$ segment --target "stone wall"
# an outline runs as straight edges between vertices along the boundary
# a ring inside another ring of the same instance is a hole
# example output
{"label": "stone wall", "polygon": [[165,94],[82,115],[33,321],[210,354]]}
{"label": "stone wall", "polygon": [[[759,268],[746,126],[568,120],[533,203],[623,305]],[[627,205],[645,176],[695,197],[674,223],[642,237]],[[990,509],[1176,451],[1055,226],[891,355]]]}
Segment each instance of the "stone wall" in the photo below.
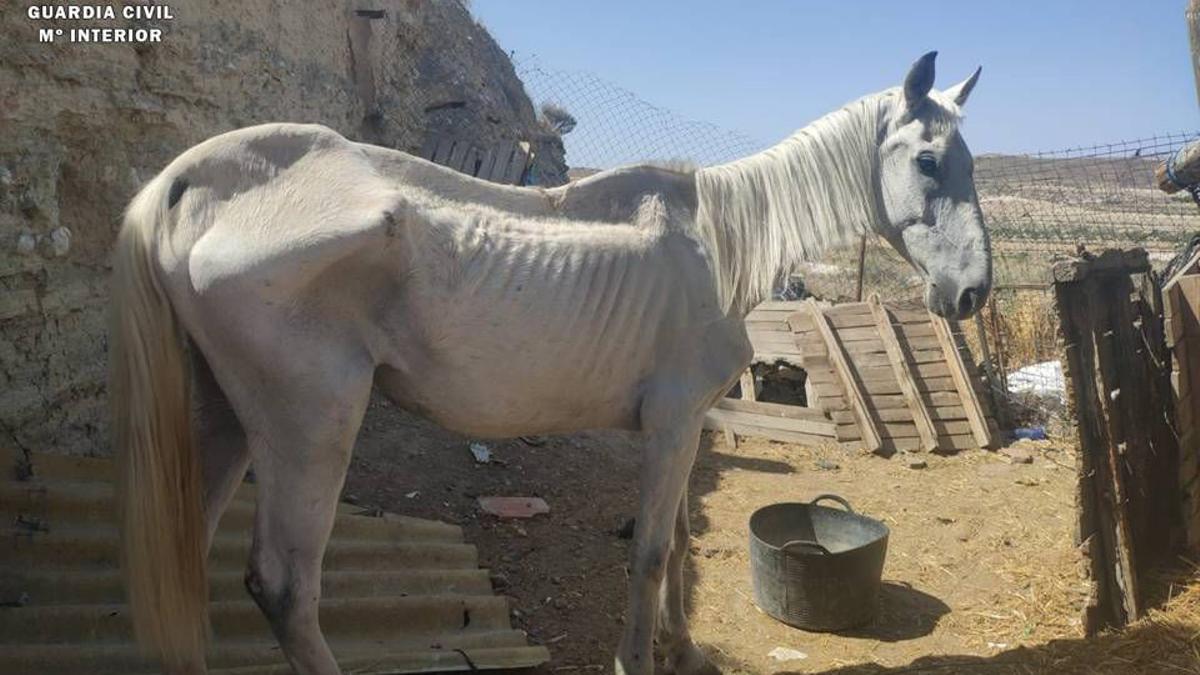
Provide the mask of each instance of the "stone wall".
{"label": "stone wall", "polygon": [[[25,0],[0,8],[0,444],[25,449],[82,454],[107,453],[105,402],[107,281],[110,251],[123,207],[138,188],[182,150],[217,133],[267,121],[321,122],[352,138],[412,151],[419,147],[427,130],[447,130],[485,144],[499,139],[528,140],[545,136],[508,58],[458,0],[305,0],[192,0],[169,3],[174,19],[139,22],[165,30],[159,44],[39,44],[38,27],[80,27],[84,22],[47,23],[28,19]],[[86,21],[89,26],[129,27],[131,21]]]}

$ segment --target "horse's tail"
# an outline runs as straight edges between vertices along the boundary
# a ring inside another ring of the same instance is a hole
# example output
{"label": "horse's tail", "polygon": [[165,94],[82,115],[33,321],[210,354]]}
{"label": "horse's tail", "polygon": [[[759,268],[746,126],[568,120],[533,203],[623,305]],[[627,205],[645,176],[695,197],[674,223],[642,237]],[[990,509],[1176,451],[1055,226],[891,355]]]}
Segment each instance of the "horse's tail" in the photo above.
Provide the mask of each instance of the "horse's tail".
{"label": "horse's tail", "polygon": [[118,515],[121,531],[122,565],[135,632],[144,648],[161,656],[168,672],[202,671],[207,633],[206,531],[203,518],[201,473],[190,427],[190,363],[184,344],[185,335],[162,285],[154,252],[170,217],[168,198],[172,182],[161,174],[137,195],[129,207],[117,241],[111,290],[110,369],[109,396],[112,414],[113,445],[118,458]]}

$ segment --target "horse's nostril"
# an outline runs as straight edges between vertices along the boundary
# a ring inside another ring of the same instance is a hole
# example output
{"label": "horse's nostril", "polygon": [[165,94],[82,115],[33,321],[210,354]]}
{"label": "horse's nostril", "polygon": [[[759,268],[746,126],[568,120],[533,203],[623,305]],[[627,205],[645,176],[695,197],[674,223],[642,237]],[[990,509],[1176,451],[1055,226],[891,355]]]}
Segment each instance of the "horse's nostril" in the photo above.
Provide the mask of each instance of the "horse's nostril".
{"label": "horse's nostril", "polygon": [[974,310],[980,294],[977,288],[973,287],[969,287],[960,294],[957,307],[959,316],[965,317],[971,314]]}

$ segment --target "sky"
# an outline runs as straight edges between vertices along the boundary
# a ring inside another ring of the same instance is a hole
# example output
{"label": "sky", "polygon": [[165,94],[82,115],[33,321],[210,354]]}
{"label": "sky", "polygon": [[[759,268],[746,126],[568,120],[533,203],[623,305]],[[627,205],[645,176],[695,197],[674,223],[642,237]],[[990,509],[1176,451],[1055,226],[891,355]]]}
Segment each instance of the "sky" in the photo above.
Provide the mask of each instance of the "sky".
{"label": "sky", "polygon": [[984,69],[967,107],[963,135],[974,153],[1052,150],[1140,138],[1158,133],[1200,130],[1200,122],[1184,17],[1187,0],[957,0],[884,1],[880,0],[635,0],[472,0],[472,12],[506,51],[535,58],[543,67],[591,73],[687,119],[700,120],[771,143],[859,96],[900,84],[913,60],[928,50],[939,50],[936,87],[945,88],[965,78],[979,64]]}

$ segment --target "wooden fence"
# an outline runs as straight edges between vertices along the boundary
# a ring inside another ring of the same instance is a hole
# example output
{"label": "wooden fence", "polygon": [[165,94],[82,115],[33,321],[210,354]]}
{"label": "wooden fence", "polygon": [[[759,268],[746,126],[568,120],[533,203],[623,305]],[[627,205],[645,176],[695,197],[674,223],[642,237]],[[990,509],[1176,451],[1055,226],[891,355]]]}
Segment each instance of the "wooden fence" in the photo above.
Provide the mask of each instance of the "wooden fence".
{"label": "wooden fence", "polygon": [[1180,493],[1183,544],[1193,553],[1200,553],[1200,428],[1200,316],[1200,253],[1197,253],[1163,285],[1164,313],[1166,341],[1171,353],[1171,381],[1179,440],[1179,459],[1178,486]]}
{"label": "wooden fence", "polygon": [[503,184],[520,185],[531,161],[531,144],[527,142],[499,141],[486,148],[470,141],[443,136],[431,135],[426,140],[419,152],[420,157],[455,170],[481,179]]}
{"label": "wooden fence", "polygon": [[1082,616],[1086,633],[1093,634],[1106,626],[1123,626],[1143,615],[1145,598],[1143,587],[1144,573],[1170,551],[1177,529],[1178,502],[1177,479],[1178,457],[1169,379],[1169,356],[1163,334],[1162,297],[1152,275],[1145,250],[1111,251],[1057,262],[1053,268],[1055,300],[1060,323],[1060,355],[1067,380],[1068,404],[1079,442],[1077,466],[1077,542],[1085,559],[1090,593]]}

